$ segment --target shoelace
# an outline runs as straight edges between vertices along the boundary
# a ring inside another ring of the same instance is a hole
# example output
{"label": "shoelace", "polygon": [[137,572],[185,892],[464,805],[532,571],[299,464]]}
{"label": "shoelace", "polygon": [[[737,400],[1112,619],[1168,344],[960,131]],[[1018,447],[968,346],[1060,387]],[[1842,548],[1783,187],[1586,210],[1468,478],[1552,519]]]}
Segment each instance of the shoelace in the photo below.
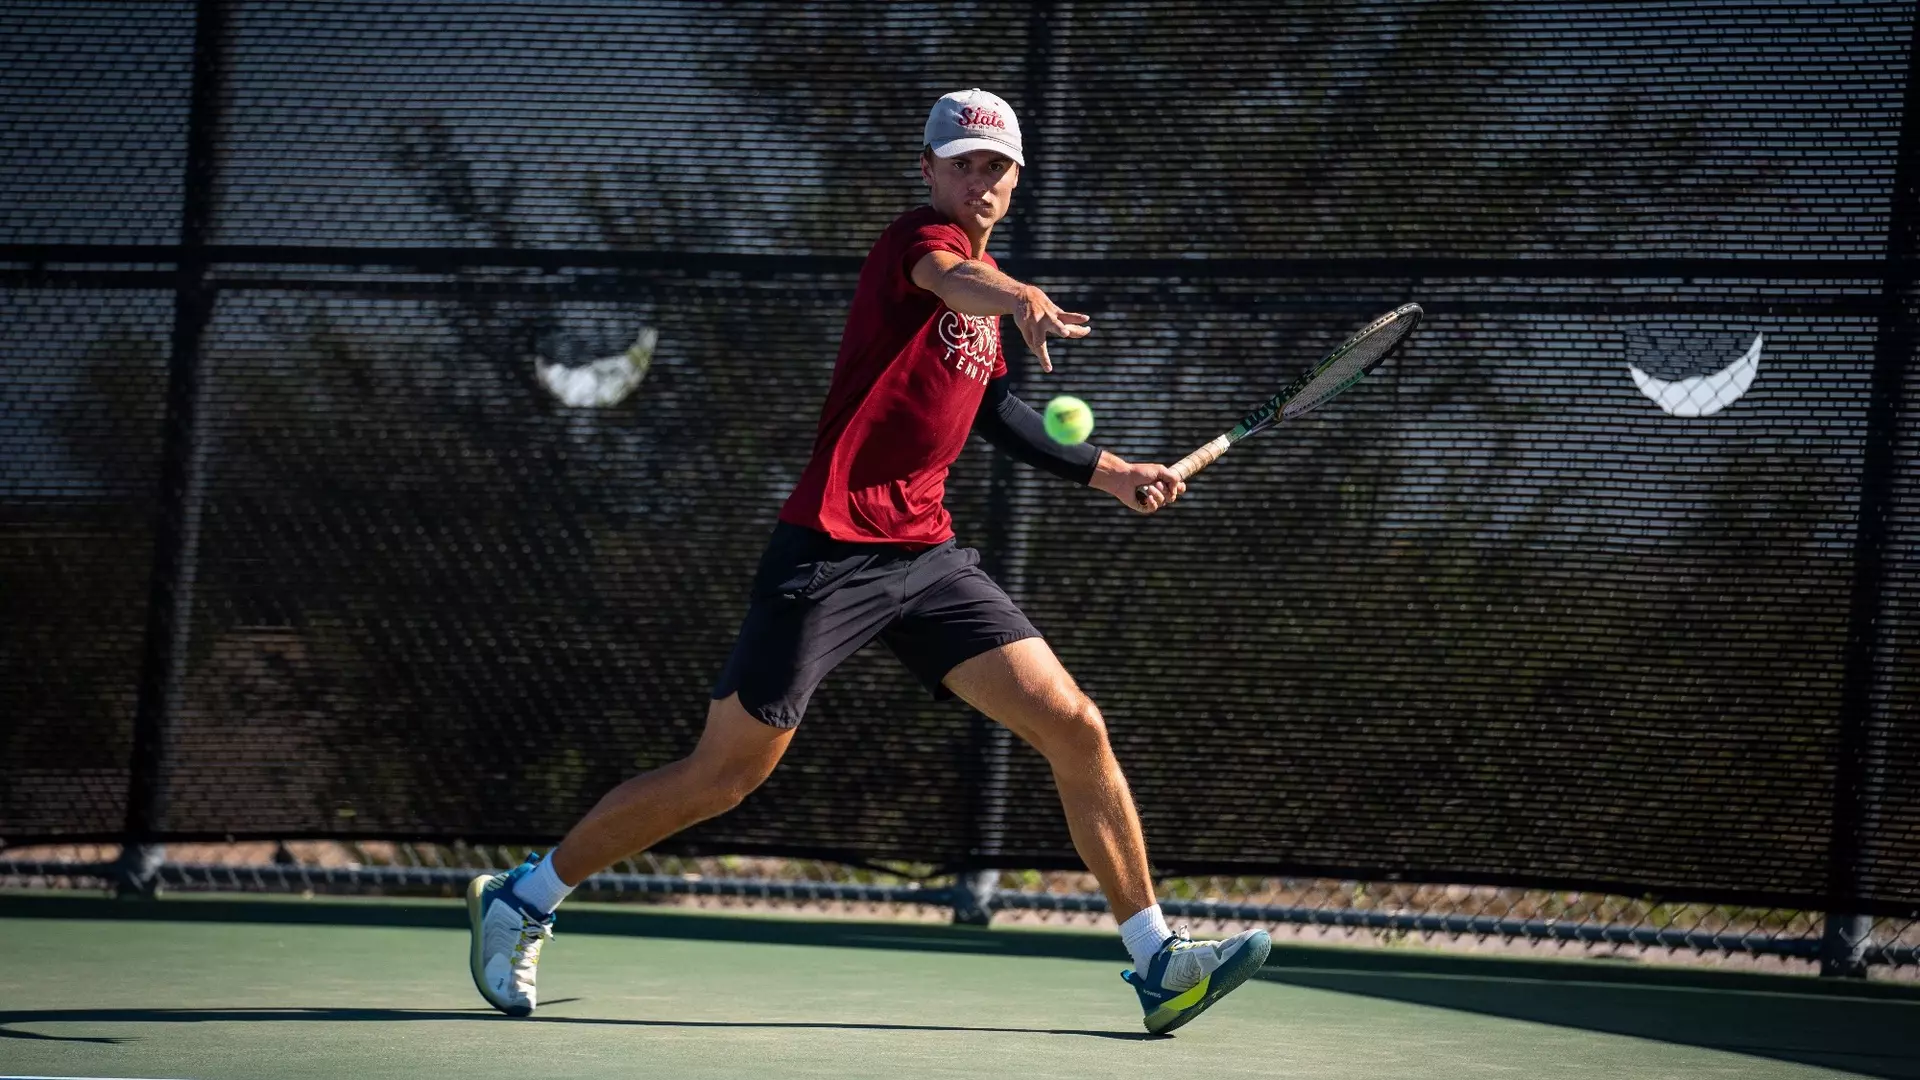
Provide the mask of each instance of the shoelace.
{"label": "shoelace", "polygon": [[547,924],[524,919],[513,952],[513,956],[516,963],[524,959],[529,966],[538,964],[543,944],[552,939],[552,929]]}
{"label": "shoelace", "polygon": [[[1173,940],[1167,943],[1167,954],[1180,955],[1204,945],[1211,950],[1214,942],[1195,942],[1184,921],[1173,929]],[[1167,959],[1167,974],[1173,974],[1173,956]],[[1207,963],[1194,954],[1194,963]]]}
{"label": "shoelace", "polygon": [[[1185,948],[1193,945],[1188,925],[1183,923],[1178,925],[1172,930],[1169,952],[1178,952]],[[1123,972],[1123,979],[1132,984],[1138,979],[1144,979],[1144,972],[1130,972]]]}

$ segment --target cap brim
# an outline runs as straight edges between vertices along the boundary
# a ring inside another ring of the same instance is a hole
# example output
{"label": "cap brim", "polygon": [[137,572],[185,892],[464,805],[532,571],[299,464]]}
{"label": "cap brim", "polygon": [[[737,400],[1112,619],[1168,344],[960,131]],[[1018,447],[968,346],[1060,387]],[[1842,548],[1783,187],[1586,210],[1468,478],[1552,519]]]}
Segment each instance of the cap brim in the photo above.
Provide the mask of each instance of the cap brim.
{"label": "cap brim", "polygon": [[965,138],[952,141],[933,147],[932,151],[936,157],[948,158],[978,150],[990,150],[1005,156],[1024,167],[1024,161],[1020,151],[1002,142],[986,138]]}

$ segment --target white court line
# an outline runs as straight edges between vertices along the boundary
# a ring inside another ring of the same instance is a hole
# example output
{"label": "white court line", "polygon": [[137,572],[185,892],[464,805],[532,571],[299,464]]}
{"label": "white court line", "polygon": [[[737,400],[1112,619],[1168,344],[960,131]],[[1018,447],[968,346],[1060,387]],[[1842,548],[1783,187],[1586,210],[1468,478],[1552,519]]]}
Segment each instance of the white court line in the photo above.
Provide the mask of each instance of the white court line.
{"label": "white court line", "polygon": [[0,1075],[0,1080],[160,1080],[160,1078],[91,1077],[71,1076],[30,1076]]}

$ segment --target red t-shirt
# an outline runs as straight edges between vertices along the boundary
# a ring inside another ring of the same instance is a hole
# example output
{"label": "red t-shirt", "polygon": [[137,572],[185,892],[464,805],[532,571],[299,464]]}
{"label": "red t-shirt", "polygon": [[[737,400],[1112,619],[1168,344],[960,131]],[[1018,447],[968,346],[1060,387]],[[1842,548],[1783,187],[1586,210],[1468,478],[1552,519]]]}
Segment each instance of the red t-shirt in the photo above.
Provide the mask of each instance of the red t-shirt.
{"label": "red t-shirt", "polygon": [[841,541],[890,543],[917,549],[939,544],[954,534],[943,500],[947,471],[963,448],[989,379],[1006,374],[997,318],[956,314],[935,295],[913,284],[910,270],[929,253],[940,249],[971,259],[971,245],[965,233],[928,206],[902,215],[882,233],[863,265],[823,409],[811,458],[780,514],[780,520],[819,531]]}

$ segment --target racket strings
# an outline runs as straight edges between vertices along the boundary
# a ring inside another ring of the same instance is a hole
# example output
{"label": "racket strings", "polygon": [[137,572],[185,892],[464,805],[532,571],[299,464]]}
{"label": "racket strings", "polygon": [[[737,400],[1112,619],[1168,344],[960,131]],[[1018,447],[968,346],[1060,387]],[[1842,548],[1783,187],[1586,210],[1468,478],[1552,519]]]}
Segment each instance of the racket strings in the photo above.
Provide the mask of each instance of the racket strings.
{"label": "racket strings", "polygon": [[1418,319],[1402,316],[1392,318],[1369,328],[1323,364],[1301,390],[1288,400],[1282,410],[1282,416],[1291,418],[1309,411],[1342,392],[1365,374],[1413,329]]}

